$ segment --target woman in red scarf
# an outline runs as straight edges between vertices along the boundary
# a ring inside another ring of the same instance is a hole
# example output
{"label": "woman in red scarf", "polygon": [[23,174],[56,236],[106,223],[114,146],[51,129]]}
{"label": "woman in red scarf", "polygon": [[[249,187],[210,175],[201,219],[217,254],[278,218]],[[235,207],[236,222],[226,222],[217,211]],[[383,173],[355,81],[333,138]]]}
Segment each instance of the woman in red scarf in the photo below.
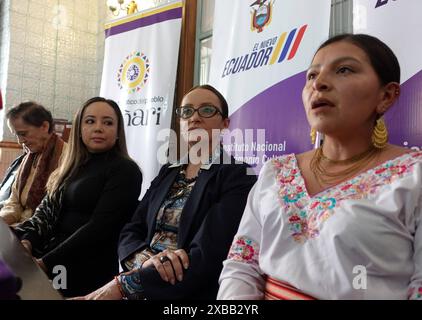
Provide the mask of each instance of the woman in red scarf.
{"label": "woman in red scarf", "polygon": [[16,136],[19,142],[28,152],[24,158],[17,174],[17,177],[12,187],[12,192],[9,198],[5,203],[0,212],[0,216],[10,225],[22,222],[31,217],[35,209],[40,203],[46,193],[45,189],[46,183],[51,173],[56,169],[65,144],[63,140],[53,132],[53,119],[51,113],[41,105],[34,102],[25,102],[11,108],[6,115],[10,129]]}

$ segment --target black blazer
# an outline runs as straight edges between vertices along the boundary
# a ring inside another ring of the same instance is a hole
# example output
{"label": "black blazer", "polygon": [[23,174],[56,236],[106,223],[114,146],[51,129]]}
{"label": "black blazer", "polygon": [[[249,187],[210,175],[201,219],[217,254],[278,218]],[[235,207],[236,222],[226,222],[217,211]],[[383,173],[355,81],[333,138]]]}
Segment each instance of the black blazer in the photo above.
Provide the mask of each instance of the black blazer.
{"label": "black blazer", "polygon": [[[256,175],[247,175],[247,164],[235,164],[232,157],[232,164],[214,164],[207,170],[202,170],[182,211],[178,235],[178,248],[182,248],[188,253],[190,264],[188,269],[184,271],[183,281],[173,285],[162,280],[154,266],[141,269],[140,276],[146,299],[215,299],[218,291],[218,281],[222,268],[222,263],[226,258],[243,213],[248,194],[256,179]],[[121,232],[118,252],[120,261],[124,261],[134,253],[140,251],[149,246],[154,235],[157,214],[163,201],[175,179],[180,168],[171,168],[165,164],[151,184],[133,216],[131,222],[126,225]]]}

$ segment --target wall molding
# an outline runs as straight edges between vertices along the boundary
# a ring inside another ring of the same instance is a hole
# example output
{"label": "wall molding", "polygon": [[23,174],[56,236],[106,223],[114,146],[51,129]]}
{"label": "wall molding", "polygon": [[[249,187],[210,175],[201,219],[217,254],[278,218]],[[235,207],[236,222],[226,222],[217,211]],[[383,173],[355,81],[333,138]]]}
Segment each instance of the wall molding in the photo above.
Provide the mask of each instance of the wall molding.
{"label": "wall molding", "polygon": [[16,142],[10,141],[0,141],[0,148],[17,149],[22,149],[22,146]]}

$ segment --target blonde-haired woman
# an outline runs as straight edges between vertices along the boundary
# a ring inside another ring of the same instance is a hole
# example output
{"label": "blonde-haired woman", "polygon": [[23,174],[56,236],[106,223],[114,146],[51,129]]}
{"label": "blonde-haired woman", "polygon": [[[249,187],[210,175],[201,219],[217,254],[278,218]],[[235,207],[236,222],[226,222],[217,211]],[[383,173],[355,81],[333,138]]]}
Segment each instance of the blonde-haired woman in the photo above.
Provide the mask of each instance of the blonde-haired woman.
{"label": "blonde-haired woman", "polygon": [[49,276],[54,277],[54,267],[60,265],[66,267],[66,288],[62,288],[62,293],[67,297],[86,293],[110,280],[118,270],[117,247],[119,233],[122,227],[130,218],[137,204],[137,200],[141,190],[142,176],[140,170],[134,161],[130,159],[127,152],[123,124],[123,117],[117,104],[113,101],[98,96],[87,101],[78,111],[75,117],[68,148],[61,165],[52,175],[47,184],[48,193],[31,219],[19,225],[15,229],[17,235]]}

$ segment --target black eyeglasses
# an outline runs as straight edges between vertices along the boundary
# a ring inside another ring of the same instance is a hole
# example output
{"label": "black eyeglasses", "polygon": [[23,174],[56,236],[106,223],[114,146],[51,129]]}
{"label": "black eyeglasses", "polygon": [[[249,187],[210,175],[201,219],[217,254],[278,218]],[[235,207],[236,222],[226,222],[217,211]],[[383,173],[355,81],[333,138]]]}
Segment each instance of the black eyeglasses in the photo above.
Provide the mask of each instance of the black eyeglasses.
{"label": "black eyeglasses", "polygon": [[210,118],[217,114],[217,113],[221,114],[222,117],[224,117],[222,112],[215,106],[206,104],[208,105],[202,105],[198,108],[196,109],[191,106],[183,106],[176,108],[176,115],[182,118],[183,119],[187,119],[193,116],[195,112],[198,112],[199,116],[205,118]]}

